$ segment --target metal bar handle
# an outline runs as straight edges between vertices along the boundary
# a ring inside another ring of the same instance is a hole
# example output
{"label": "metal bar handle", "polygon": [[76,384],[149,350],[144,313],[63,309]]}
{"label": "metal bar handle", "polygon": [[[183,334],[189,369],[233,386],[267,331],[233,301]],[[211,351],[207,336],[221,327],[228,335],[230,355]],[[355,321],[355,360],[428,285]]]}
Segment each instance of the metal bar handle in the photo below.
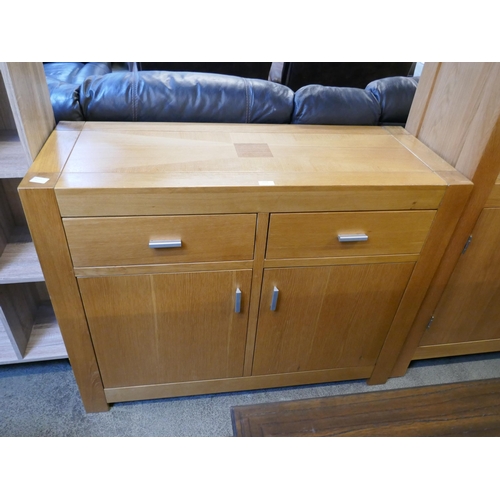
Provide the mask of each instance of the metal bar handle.
{"label": "metal bar handle", "polygon": [[240,313],[241,311],[241,296],[242,294],[240,288],[238,288],[236,289],[235,298],[235,313]]}
{"label": "metal bar handle", "polygon": [[338,241],[342,243],[345,242],[354,242],[367,241],[368,239],[368,235],[364,234],[339,234],[338,237]]}
{"label": "metal bar handle", "polygon": [[278,296],[279,294],[279,290],[275,285],[274,287],[271,304],[270,309],[271,311],[275,311],[277,307]]}
{"label": "metal bar handle", "polygon": [[150,240],[149,243],[149,248],[159,249],[160,248],[178,248],[182,247],[182,241],[180,240]]}

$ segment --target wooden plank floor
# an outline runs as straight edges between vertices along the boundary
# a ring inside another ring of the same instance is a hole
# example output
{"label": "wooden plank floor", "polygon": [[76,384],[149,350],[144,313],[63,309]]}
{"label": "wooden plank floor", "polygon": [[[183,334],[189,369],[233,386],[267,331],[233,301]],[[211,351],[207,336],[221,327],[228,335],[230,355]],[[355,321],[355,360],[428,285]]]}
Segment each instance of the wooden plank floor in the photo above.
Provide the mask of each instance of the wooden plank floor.
{"label": "wooden plank floor", "polygon": [[415,388],[373,392],[351,395],[233,407],[231,413],[235,436],[378,436],[500,436],[500,379],[485,380]]}

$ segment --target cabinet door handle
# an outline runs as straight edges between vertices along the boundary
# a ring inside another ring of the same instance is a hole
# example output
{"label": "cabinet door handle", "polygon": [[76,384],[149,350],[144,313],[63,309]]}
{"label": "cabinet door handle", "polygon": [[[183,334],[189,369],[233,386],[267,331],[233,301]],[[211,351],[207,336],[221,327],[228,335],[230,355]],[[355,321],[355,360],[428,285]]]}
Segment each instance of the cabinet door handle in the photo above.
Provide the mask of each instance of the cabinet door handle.
{"label": "cabinet door handle", "polygon": [[149,243],[149,248],[178,248],[182,247],[182,241],[180,240],[150,240]]}
{"label": "cabinet door handle", "polygon": [[279,292],[279,290],[275,285],[274,287],[271,304],[270,309],[271,311],[275,311],[276,310]]}
{"label": "cabinet door handle", "polygon": [[235,298],[235,313],[240,313],[241,311],[241,296],[242,294],[240,289],[238,288],[236,289]]}
{"label": "cabinet door handle", "polygon": [[352,242],[367,241],[368,239],[368,235],[364,234],[345,234],[343,235],[339,234],[338,237],[338,241],[341,242]]}

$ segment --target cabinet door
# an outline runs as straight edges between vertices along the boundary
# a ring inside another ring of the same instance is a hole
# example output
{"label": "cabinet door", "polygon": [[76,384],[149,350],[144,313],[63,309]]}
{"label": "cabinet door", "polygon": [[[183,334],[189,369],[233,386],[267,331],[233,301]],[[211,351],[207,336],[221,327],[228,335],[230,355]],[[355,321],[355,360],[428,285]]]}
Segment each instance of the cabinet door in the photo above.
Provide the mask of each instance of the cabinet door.
{"label": "cabinet door", "polygon": [[[373,366],[377,358],[414,266],[412,263],[384,264],[265,270],[254,359],[252,374],[258,375],[352,367]],[[275,289],[279,290],[275,311],[270,307]]]}
{"label": "cabinet door", "polygon": [[500,337],[500,209],[483,209],[483,211],[474,229],[471,242],[467,250],[460,258],[441,299],[434,313],[434,319],[430,327],[424,334],[420,342],[421,346],[496,339]]}
{"label": "cabinet door", "polygon": [[[80,278],[79,284],[99,367],[105,387],[118,387],[211,379],[242,376],[246,337],[251,270],[233,271]],[[235,312],[237,288],[241,291],[241,303],[240,312]]]}

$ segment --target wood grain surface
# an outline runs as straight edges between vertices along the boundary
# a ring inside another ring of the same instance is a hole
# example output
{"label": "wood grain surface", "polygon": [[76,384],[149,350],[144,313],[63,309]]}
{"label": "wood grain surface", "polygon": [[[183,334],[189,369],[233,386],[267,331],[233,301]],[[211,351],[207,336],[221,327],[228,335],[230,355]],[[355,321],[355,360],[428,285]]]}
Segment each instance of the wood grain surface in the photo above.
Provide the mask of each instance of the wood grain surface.
{"label": "wood grain surface", "polygon": [[[400,211],[398,212],[363,212],[291,214],[271,214],[266,259],[279,259],[367,255],[419,253],[427,235],[436,211]],[[368,241],[347,243],[338,241],[338,235],[352,235],[354,234],[366,234]]]}
{"label": "wood grain surface", "polygon": [[434,319],[431,325],[423,334],[419,346],[425,346],[483,340],[500,339],[500,256],[498,250],[500,243],[500,209],[484,209],[472,233],[472,239],[466,252],[461,256],[442,297],[433,315]]}
{"label": "wood grain surface", "polygon": [[[413,268],[414,263],[384,264],[283,269],[265,269],[252,374],[257,375],[374,365],[379,353]],[[276,311],[269,310],[274,287],[278,287],[279,293]]]}
{"label": "wood grain surface", "polygon": [[[472,189],[472,184],[458,182],[454,185],[451,181],[437,215],[433,223],[409,283],[388,334],[387,338],[369,382],[373,384],[385,383],[392,372],[400,354],[405,345],[408,335],[420,307],[426,296],[427,291],[438,266],[469,197]],[[452,178],[456,177],[453,172]]]}
{"label": "wood grain surface", "polygon": [[[253,259],[256,218],[255,214],[232,215],[156,217],[89,218],[77,219],[63,219],[64,227],[75,267],[121,265],[159,264]],[[150,241],[163,241],[180,240],[182,246],[178,248],[149,248]]]}
{"label": "wood grain surface", "polygon": [[[127,276],[78,279],[103,383],[106,388],[243,376],[243,370],[251,276],[251,270]],[[235,313],[235,292],[238,287],[242,293],[240,313]]]}
{"label": "wood grain surface", "polygon": [[0,286],[0,320],[7,334],[11,338],[13,348],[19,359],[23,358],[35,320],[39,299],[35,283],[24,284],[14,284],[7,286]]}
{"label": "wood grain surface", "polygon": [[457,356],[481,353],[493,352],[500,351],[500,339],[496,338],[491,340],[483,340],[441,344],[433,344],[426,346],[425,345],[417,347],[414,353],[413,359],[425,359],[452,356]]}
{"label": "wood grain surface", "polygon": [[0,130],[0,166],[2,178],[18,178],[23,176],[28,169],[24,151],[16,131],[4,131]]}
{"label": "wood grain surface", "polygon": [[312,437],[367,437],[372,436],[403,437],[418,436],[422,437],[441,436],[457,437],[462,436],[500,436],[500,379],[487,380],[369,393],[236,407],[231,410],[234,434],[239,437],[291,437],[295,436]]}
{"label": "wood grain surface", "polygon": [[[57,132],[51,136],[32,166],[28,174],[21,183],[19,192],[35,247],[43,270],[45,274],[47,287],[71,363],[85,408],[89,412],[107,411],[109,407],[105,398],[101,379],[84,312],[62,223],[53,188],[71,150],[71,145],[78,138],[78,133],[68,131],[61,133],[63,137]],[[46,184],[31,183],[32,177],[43,172],[48,180]],[[57,147],[63,143],[64,147]]]}
{"label": "wood grain surface", "polygon": [[230,392],[312,384],[349,380],[364,379],[370,376],[372,367],[351,367],[349,368],[339,368],[328,370],[318,370],[307,372],[301,372],[256,376],[249,376],[180,382],[176,383],[170,383],[110,388],[105,389],[106,398],[109,403],[124,401],[175,397],[204,394]]}
{"label": "wood grain surface", "polygon": [[[476,183],[483,180],[475,176],[478,166],[494,131],[500,114],[500,64],[488,62],[462,63],[446,62],[448,63],[430,63],[425,66],[405,128],[420,141],[457,169],[461,173]],[[498,174],[498,167],[492,165],[487,168],[488,173],[484,176],[490,190],[494,180],[489,177],[489,171],[496,171],[495,178]],[[479,182],[481,190],[483,182]]]}
{"label": "wood grain surface", "polygon": [[496,181],[490,194],[486,202],[485,207],[486,208],[494,208],[492,207],[500,208],[500,176],[499,176]]}
{"label": "wood grain surface", "polygon": [[[495,187],[498,180],[500,165],[500,63],[452,63],[425,64],[429,71],[423,74],[415,97],[418,106],[412,106],[406,129],[442,157],[449,160],[454,167],[474,183],[474,187],[429,287],[425,298],[407,337],[401,353],[391,376],[400,376],[405,373],[432,316],[443,294],[462,253],[464,246],[485,206],[494,206],[499,195]],[[430,345],[424,351],[429,357],[433,357]],[[435,353],[444,353],[441,345]],[[454,346],[449,352],[456,351]],[[479,87],[482,91],[477,93]]]}
{"label": "wood grain surface", "polygon": [[[28,63],[0,62],[2,75],[19,137],[25,154],[23,175],[27,170],[39,152],[55,125],[54,113],[51,105],[48,87],[45,83],[45,76],[42,62]],[[32,82],[40,82],[35,84]]]}
{"label": "wood grain surface", "polygon": [[[446,184],[408,144],[402,144],[396,135],[397,128],[386,129],[374,127],[337,127],[281,125],[272,126],[245,124],[227,126],[218,124],[139,124],[107,124],[87,123],[84,127],[56,187],[57,198],[63,216],[159,215],[172,214],[270,212],[274,211],[434,209],[439,206]],[[237,153],[244,144],[265,145],[271,156],[242,156]]]}

